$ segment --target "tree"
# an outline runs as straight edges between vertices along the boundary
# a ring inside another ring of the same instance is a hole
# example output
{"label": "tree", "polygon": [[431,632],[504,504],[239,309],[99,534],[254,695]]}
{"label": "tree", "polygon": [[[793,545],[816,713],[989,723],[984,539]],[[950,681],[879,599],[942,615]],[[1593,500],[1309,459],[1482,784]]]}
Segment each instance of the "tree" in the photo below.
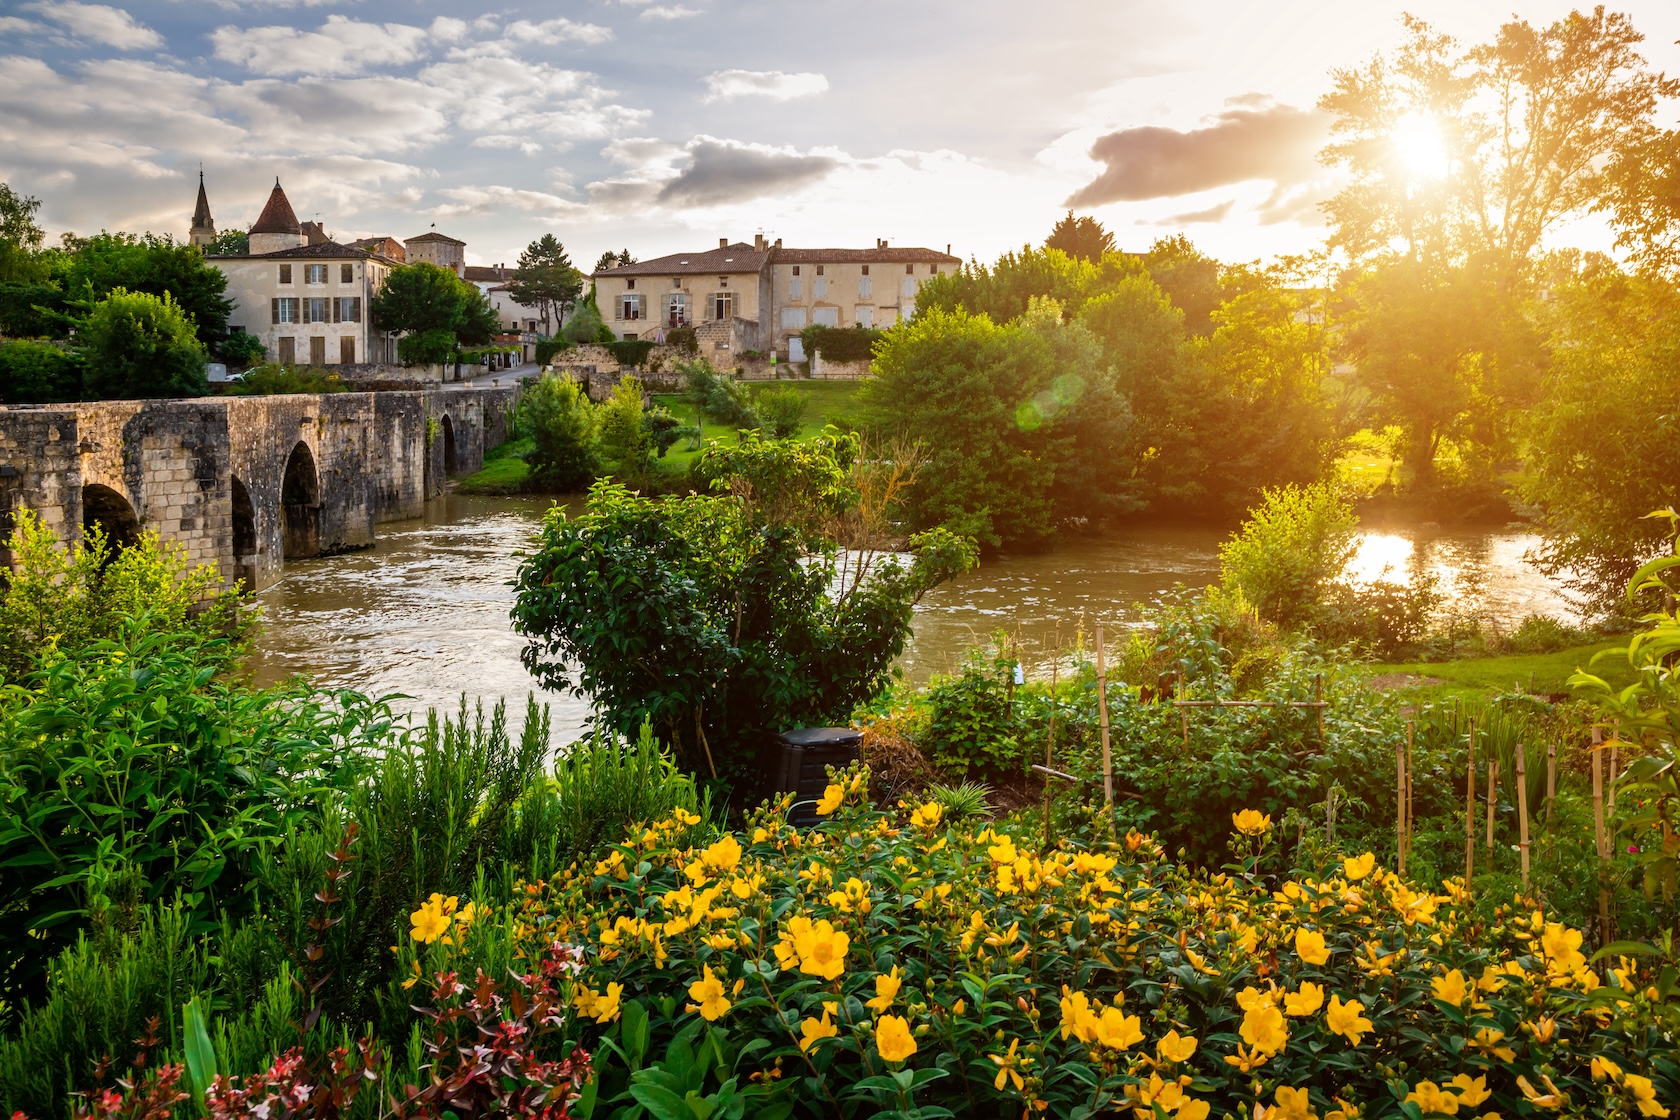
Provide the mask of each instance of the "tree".
{"label": "tree", "polygon": [[1220,547],[1222,586],[1239,592],[1262,618],[1288,628],[1310,627],[1320,605],[1357,550],[1358,519],[1342,494],[1329,482],[1301,488],[1292,485],[1265,491],[1261,502],[1236,534]]}
{"label": "tree", "polygon": [[249,253],[249,236],[248,231],[236,228],[220,231],[203,250],[205,256],[228,255],[245,255]]}
{"label": "tree", "polygon": [[559,324],[581,295],[584,278],[572,263],[562,244],[551,234],[546,234],[531,243],[521,254],[510,286],[510,296],[520,304],[538,309],[543,321],[545,334],[551,334],[550,323]]}
{"label": "tree", "polygon": [[1597,208],[1610,211],[1612,224],[1617,233],[1616,248],[1628,251],[1634,263],[1643,269],[1672,279],[1680,279],[1680,130],[1666,130],[1652,134],[1642,142],[1625,148],[1606,172],[1606,190]]}
{"label": "tree", "polygon": [[1625,616],[1632,607],[1622,593],[1639,565],[1667,551],[1669,526],[1662,519],[1645,517],[1654,510],[1680,507],[1680,378],[1680,295],[1671,284],[1625,274],[1609,260],[1590,258],[1552,279],[1552,298],[1542,310],[1554,362],[1523,426],[1530,450],[1517,492],[1536,512],[1546,540],[1533,556],[1540,570],[1568,587],[1586,613],[1607,619]]}
{"label": "tree", "polygon": [[82,365],[78,354],[64,346],[49,342],[13,341],[0,344],[0,404],[37,403],[52,403],[76,400],[81,393]]}
{"label": "tree", "polygon": [[617,253],[610,251],[604,252],[598,260],[594,270],[597,273],[636,263],[636,258],[632,256],[627,248]]}
{"label": "tree", "polygon": [[170,298],[193,322],[196,336],[208,353],[219,355],[228,337],[228,320],[234,305],[225,296],[227,281],[221,270],[207,263],[197,247],[162,236],[104,232],[87,238],[67,238],[68,252],[49,254],[48,270],[69,300],[90,304],[119,289]]}
{"label": "tree", "polygon": [[745,438],[738,447],[710,449],[702,461],[713,492],[652,500],[615,483],[597,483],[581,516],[570,517],[558,506],[546,518],[534,552],[521,565],[516,583],[515,628],[529,639],[523,661],[545,687],[589,696],[605,727],[628,730],[648,721],[682,751],[692,768],[725,776],[743,804],[759,797],[769,735],[788,727],[844,723],[858,706],[879,695],[909,634],[913,606],[929,589],[973,566],[973,545],[940,531],[912,536],[907,564],[873,550],[864,566],[836,528],[860,502],[858,443],[853,436],[831,433],[806,444]]}
{"label": "tree", "polygon": [[1056,223],[1044,244],[1045,249],[1058,249],[1073,258],[1089,262],[1100,262],[1103,256],[1117,251],[1113,236],[1098,222],[1090,216],[1082,216],[1076,219],[1069,210],[1065,217]]}
{"label": "tree", "polygon": [[590,296],[580,303],[572,317],[561,329],[561,336],[568,341],[578,344],[594,344],[600,342],[602,331],[611,329],[606,327],[593,298],[593,290]]}
{"label": "tree", "polygon": [[532,437],[534,449],[530,459],[532,485],[563,492],[581,491],[595,479],[598,469],[597,424],[594,407],[578,383],[568,378],[548,373],[521,395],[519,407],[519,422],[522,432]]}
{"label": "tree", "polygon": [[85,385],[91,399],[136,399],[198,396],[208,392],[206,350],[198,338],[192,320],[167,292],[162,297],[117,288],[95,305],[76,337],[87,362]]}
{"label": "tree", "polygon": [[500,330],[500,320],[482,292],[450,271],[426,262],[394,267],[368,306],[372,323],[383,330],[404,333],[398,344],[400,358],[406,365],[444,363],[463,346],[486,346]]}
{"label": "tree", "polygon": [[6,242],[29,252],[40,250],[44,237],[44,232],[34,219],[41,205],[40,199],[18,194],[8,183],[0,182],[0,241]]}
{"label": "tree", "polygon": [[620,381],[609,398],[599,406],[597,419],[599,450],[604,464],[614,476],[634,485],[640,485],[645,479],[654,446],[644,423],[643,388],[641,381],[633,377],[626,377]]}
{"label": "tree", "polygon": [[1171,237],[1158,239],[1145,257],[1145,268],[1155,283],[1184,315],[1185,327],[1191,335],[1204,336],[1212,331],[1212,315],[1222,298],[1220,262],[1201,253],[1185,235],[1179,234]]}

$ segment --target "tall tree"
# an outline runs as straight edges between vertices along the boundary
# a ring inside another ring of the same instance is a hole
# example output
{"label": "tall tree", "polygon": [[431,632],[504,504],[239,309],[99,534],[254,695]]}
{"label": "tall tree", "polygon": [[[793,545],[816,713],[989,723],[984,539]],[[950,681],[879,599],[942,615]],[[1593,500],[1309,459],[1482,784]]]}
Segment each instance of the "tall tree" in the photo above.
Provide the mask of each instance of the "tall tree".
{"label": "tall tree", "polygon": [[1200,252],[1184,234],[1156,240],[1144,259],[1144,266],[1155,283],[1184,315],[1185,328],[1193,335],[1204,336],[1212,332],[1212,313],[1222,299],[1220,284],[1221,269],[1218,261]]}
{"label": "tall tree", "polygon": [[1091,262],[1099,262],[1105,254],[1115,252],[1117,248],[1112,234],[1093,218],[1087,215],[1075,218],[1070,209],[1065,217],[1057,222],[1045,242],[1045,249],[1058,249],[1072,257]]}
{"label": "tall tree", "polygon": [[627,248],[615,253],[609,250],[603,253],[597,262],[594,271],[598,273],[610,269],[629,265],[635,263],[636,259]]}
{"label": "tall tree", "polygon": [[0,181],[0,240],[32,252],[40,248],[44,237],[44,232],[34,219],[41,205],[40,199],[18,194],[9,184]]}
{"label": "tall tree", "polygon": [[76,336],[86,358],[85,389],[91,399],[130,399],[197,396],[207,392],[207,356],[190,316],[166,293],[160,297],[116,288],[94,306]]}
{"label": "tall tree", "polygon": [[522,251],[509,289],[513,299],[526,306],[537,308],[543,320],[545,334],[552,334],[551,324],[559,324],[581,295],[584,278],[574,266],[560,241],[551,234],[545,234]]}
{"label": "tall tree", "polygon": [[1639,144],[1625,149],[1606,172],[1607,189],[1599,208],[1608,210],[1617,233],[1616,247],[1627,251],[1634,262],[1644,270],[1680,280],[1680,130],[1667,130],[1655,133]]}
{"label": "tall tree", "polygon": [[90,237],[67,239],[68,252],[45,254],[50,272],[70,300],[96,301],[118,289],[170,298],[193,321],[198,339],[210,353],[219,354],[228,337],[228,320],[234,305],[225,295],[227,280],[221,270],[207,263],[197,247],[162,236],[104,232]]}
{"label": "tall tree", "polygon": [[445,362],[464,345],[485,345],[499,329],[499,320],[481,292],[449,270],[424,262],[393,268],[369,306],[371,322],[380,329],[404,334],[399,341],[399,355],[406,364],[429,364]]}

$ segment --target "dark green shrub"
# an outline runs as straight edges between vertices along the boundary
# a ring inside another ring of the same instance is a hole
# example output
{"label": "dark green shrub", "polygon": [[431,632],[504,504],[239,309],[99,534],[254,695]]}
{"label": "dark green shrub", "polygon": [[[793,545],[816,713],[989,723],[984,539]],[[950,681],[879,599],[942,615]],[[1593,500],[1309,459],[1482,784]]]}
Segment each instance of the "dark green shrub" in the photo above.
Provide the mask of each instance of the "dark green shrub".
{"label": "dark green shrub", "polygon": [[[610,328],[606,328],[599,311],[591,299],[587,299],[576,307],[572,315],[562,327],[560,331],[560,337],[574,344],[595,344],[601,341],[601,334],[604,329],[610,333]],[[616,336],[612,336],[609,341],[616,340]]]}
{"label": "dark green shrub", "polygon": [[745,384],[732,376],[720,372],[704,357],[693,361],[678,363],[676,370],[685,377],[687,398],[698,404],[703,414],[718,423],[737,429],[757,428],[761,425],[750,391]]}
{"label": "dark green shrub", "polygon": [[193,320],[166,291],[161,297],[117,288],[95,305],[76,336],[88,364],[83,386],[91,399],[132,399],[200,396],[208,391],[206,351]]}
{"label": "dark green shrub", "polygon": [[956,675],[934,678],[921,697],[927,711],[927,720],[917,745],[943,773],[961,777],[973,772],[986,775],[1019,774],[1025,767],[1023,748],[1017,733],[1012,684],[1015,663],[1000,644],[990,657],[976,651]]}
{"label": "dark green shrub", "polygon": [[1329,586],[1324,592],[1312,630],[1319,637],[1336,645],[1356,643],[1381,658],[1394,659],[1416,648],[1426,637],[1437,609],[1445,599],[1433,574],[1421,573],[1408,584],[1382,580],[1366,584],[1351,584],[1341,580]]}
{"label": "dark green shrub", "polygon": [[266,356],[266,348],[260,339],[241,328],[235,328],[217,348],[217,352],[223,361],[236,368],[243,368],[253,366],[263,361]]}
{"label": "dark green shrub", "polygon": [[557,355],[573,348],[575,344],[566,338],[558,337],[542,339],[537,342],[535,348],[535,360],[539,366],[551,364],[553,360]]}
{"label": "dark green shrub", "polygon": [[228,392],[233,395],[326,394],[347,392],[349,388],[338,375],[325,368],[270,363],[249,370],[242,379],[229,385]]}
{"label": "dark green shrub", "polygon": [[44,341],[14,341],[0,344],[0,404],[33,403],[53,403],[77,400],[80,395],[84,367],[79,355],[63,346]]}
{"label": "dark green shrub", "polygon": [[521,431],[533,440],[534,447],[529,457],[532,486],[566,492],[583,489],[597,476],[599,461],[596,411],[579,383],[570,378],[551,373],[544,375],[522,394],[519,420]]}
{"label": "dark green shrub", "polygon": [[809,403],[809,395],[792,385],[771,385],[760,388],[753,396],[753,404],[762,424],[775,439],[791,438],[800,431]]}
{"label": "dark green shrub", "polygon": [[801,331],[801,338],[807,354],[820,354],[825,361],[842,362],[870,361],[873,355],[874,344],[882,337],[884,332],[857,326],[842,328],[813,325]]}
{"label": "dark green shrub", "polygon": [[1506,650],[1516,653],[1549,653],[1568,648],[1585,640],[1586,636],[1583,632],[1548,616],[1531,614],[1524,617],[1503,643]]}
{"label": "dark green shrub", "polygon": [[40,283],[0,282],[0,335],[18,339],[63,338],[68,336],[73,321],[66,298],[60,289],[50,284]]}
{"label": "dark green shrub", "polygon": [[677,327],[666,331],[666,344],[674,348],[679,352],[690,357],[697,356],[699,352],[699,345],[697,333],[693,327]]}
{"label": "dark green shrub", "polygon": [[611,351],[620,365],[624,367],[640,368],[646,361],[648,356],[656,345],[652,340],[639,339],[621,341],[615,340],[606,344],[606,348]]}

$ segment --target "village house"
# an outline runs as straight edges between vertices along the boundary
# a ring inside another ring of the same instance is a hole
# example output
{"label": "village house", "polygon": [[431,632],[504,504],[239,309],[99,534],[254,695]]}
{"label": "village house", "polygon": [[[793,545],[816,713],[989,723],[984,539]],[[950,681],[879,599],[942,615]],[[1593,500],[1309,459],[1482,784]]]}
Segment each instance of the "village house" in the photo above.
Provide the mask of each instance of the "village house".
{"label": "village house", "polygon": [[913,313],[916,289],[929,276],[954,270],[961,262],[949,253],[917,248],[894,248],[879,240],[874,249],[791,249],[757,235],[751,245],[721,238],[717,249],[669,255],[597,272],[594,277],[601,316],[620,339],[663,338],[665,331],[680,325],[695,328],[703,351],[717,364],[733,365],[731,355],[749,351],[772,352],[781,360],[805,361],[799,332],[809,325],[885,327]]}

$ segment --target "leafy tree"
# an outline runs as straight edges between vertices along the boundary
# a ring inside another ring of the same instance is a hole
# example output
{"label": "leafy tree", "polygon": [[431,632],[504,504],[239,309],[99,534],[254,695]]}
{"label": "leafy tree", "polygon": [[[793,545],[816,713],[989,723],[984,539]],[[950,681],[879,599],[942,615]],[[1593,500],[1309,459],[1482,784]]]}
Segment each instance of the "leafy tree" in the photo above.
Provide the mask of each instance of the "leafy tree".
{"label": "leafy tree", "polygon": [[1000,325],[987,316],[932,308],[887,333],[877,350],[874,377],[864,383],[859,395],[873,429],[921,443],[930,449],[928,462],[916,479],[907,508],[913,524],[922,527],[944,525],[989,547],[1049,545],[1067,523],[1095,523],[1137,507],[1130,472],[1115,466],[1133,459],[1131,414],[1102,359],[1100,343],[1085,326],[1063,324],[1055,301],[1041,298],[1017,321]]}
{"label": "leafy tree", "polygon": [[159,296],[117,288],[94,306],[77,337],[86,359],[85,390],[92,399],[137,399],[198,396],[208,391],[206,350],[198,338],[193,321],[168,293]]}
{"label": "leafy tree", "polygon": [[1222,586],[1237,591],[1263,618],[1291,629],[1310,625],[1333,583],[1338,580],[1357,549],[1358,519],[1342,494],[1330,482],[1304,487],[1289,486],[1265,491],[1261,504],[1250,512],[1250,518],[1220,549]]}
{"label": "leafy tree", "polygon": [[15,338],[66,338],[77,321],[62,290],[55,285],[38,281],[16,283],[0,282],[0,335]]}
{"label": "leafy tree", "polygon": [[594,344],[600,342],[600,337],[603,330],[608,330],[595,304],[592,291],[590,297],[581,302],[572,316],[561,329],[561,336],[572,343],[581,344]]}
{"label": "leafy tree", "polygon": [[782,384],[762,387],[754,394],[753,403],[757,413],[773,438],[784,439],[797,435],[802,425],[810,400],[809,395],[792,385]]}
{"label": "leafy tree", "polygon": [[260,338],[239,327],[230,332],[228,338],[221,346],[221,355],[228,364],[236,368],[248,367],[259,363],[266,357],[266,349]]}
{"label": "leafy tree", "polygon": [[545,334],[551,333],[550,322],[559,323],[581,296],[584,277],[574,266],[560,241],[551,234],[545,235],[529,244],[519,257],[516,270],[509,287],[512,298],[523,305],[537,308],[543,321]]}
{"label": "leafy tree", "polygon": [[632,256],[627,248],[616,253],[609,251],[603,253],[597,262],[594,271],[599,273],[613,268],[627,266],[636,262],[636,258]]}
{"label": "leafy tree", "polygon": [[71,251],[52,255],[54,278],[70,300],[92,303],[119,289],[170,298],[189,318],[201,343],[209,353],[219,354],[228,337],[228,319],[234,306],[226,297],[226,277],[219,269],[207,263],[197,247],[162,236],[103,232],[91,237],[70,239]]}
{"label": "leafy tree", "polygon": [[1145,258],[1145,266],[1150,276],[1184,316],[1186,330],[1192,335],[1205,336],[1212,332],[1212,315],[1222,298],[1220,262],[1201,253],[1184,234],[1156,240]]}
{"label": "leafy tree", "polygon": [[228,255],[245,255],[249,253],[249,236],[248,231],[236,228],[220,231],[203,250],[205,256]]}
{"label": "leafy tree", "polygon": [[1143,268],[1135,258],[1111,253],[1095,263],[1070,256],[1056,248],[1036,249],[1025,245],[1019,252],[1006,252],[990,267],[973,262],[954,272],[931,277],[918,288],[917,313],[935,308],[951,312],[961,308],[972,314],[985,314],[999,324],[1024,314],[1034,298],[1050,297],[1070,316],[1078,315],[1086,300]]}
{"label": "leafy tree", "polygon": [[599,406],[597,415],[598,445],[603,463],[614,476],[638,486],[644,480],[653,451],[653,445],[644,423],[643,388],[641,381],[633,377],[625,377],[618,383],[610,397]]}
{"label": "leafy tree", "polygon": [[1097,221],[1088,215],[1077,218],[1069,211],[1064,218],[1057,222],[1045,242],[1044,248],[1060,250],[1072,258],[1089,262],[1098,262],[1107,254],[1118,251],[1113,236]]}
{"label": "leafy tree", "polygon": [[1670,284],[1626,274],[1603,258],[1586,260],[1573,274],[1553,277],[1552,298],[1542,309],[1554,363],[1526,419],[1529,454],[1517,490],[1536,512],[1546,537],[1535,558],[1539,569],[1568,587],[1589,613],[1614,619],[1643,604],[1631,604],[1621,593],[1641,564],[1668,550],[1668,525],[1646,513],[1680,506],[1680,357],[1680,295]]}
{"label": "leafy tree", "polygon": [[0,344],[0,403],[50,403],[76,400],[81,393],[82,365],[78,354],[66,347],[49,342],[13,341]]}
{"label": "leafy tree", "polygon": [[1617,234],[1616,248],[1628,251],[1635,265],[1672,279],[1680,277],[1680,130],[1664,130],[1625,147],[1606,171],[1606,189],[1597,208],[1608,211]]}
{"label": "leafy tree", "polygon": [[29,252],[40,250],[44,237],[44,232],[34,219],[41,205],[40,199],[19,194],[8,183],[0,182],[0,241],[6,242]]}
{"label": "leafy tree", "polygon": [[500,330],[500,320],[482,292],[450,271],[424,261],[393,268],[380,291],[369,304],[371,322],[382,330],[403,332],[404,337],[398,339],[399,357],[406,364],[434,364],[446,361],[464,346],[486,346]]}
{"label": "leafy tree", "polygon": [[514,627],[529,638],[523,661],[545,686],[590,696],[606,726],[632,729],[647,720],[681,746],[690,766],[705,773],[713,764],[745,800],[758,796],[768,735],[782,728],[847,722],[857,706],[879,695],[909,633],[913,605],[927,590],[973,566],[973,545],[941,531],[912,537],[908,565],[883,556],[867,568],[856,565],[831,527],[859,503],[857,439],[833,432],[807,444],[746,438],[738,447],[710,449],[702,461],[715,493],[651,500],[612,482],[595,485],[584,513],[573,519],[557,506],[546,518],[536,551],[520,565]]}
{"label": "leafy tree", "polygon": [[529,459],[533,486],[565,492],[579,491],[594,480],[598,470],[597,423],[595,408],[576,381],[550,372],[521,395],[519,413],[521,429],[533,439],[534,449]]}
{"label": "leafy tree", "polygon": [[675,370],[684,377],[687,399],[697,404],[701,413],[718,423],[737,430],[759,428],[761,423],[752,395],[745,384],[732,376],[718,371],[707,358],[701,357],[690,361],[677,363]]}

